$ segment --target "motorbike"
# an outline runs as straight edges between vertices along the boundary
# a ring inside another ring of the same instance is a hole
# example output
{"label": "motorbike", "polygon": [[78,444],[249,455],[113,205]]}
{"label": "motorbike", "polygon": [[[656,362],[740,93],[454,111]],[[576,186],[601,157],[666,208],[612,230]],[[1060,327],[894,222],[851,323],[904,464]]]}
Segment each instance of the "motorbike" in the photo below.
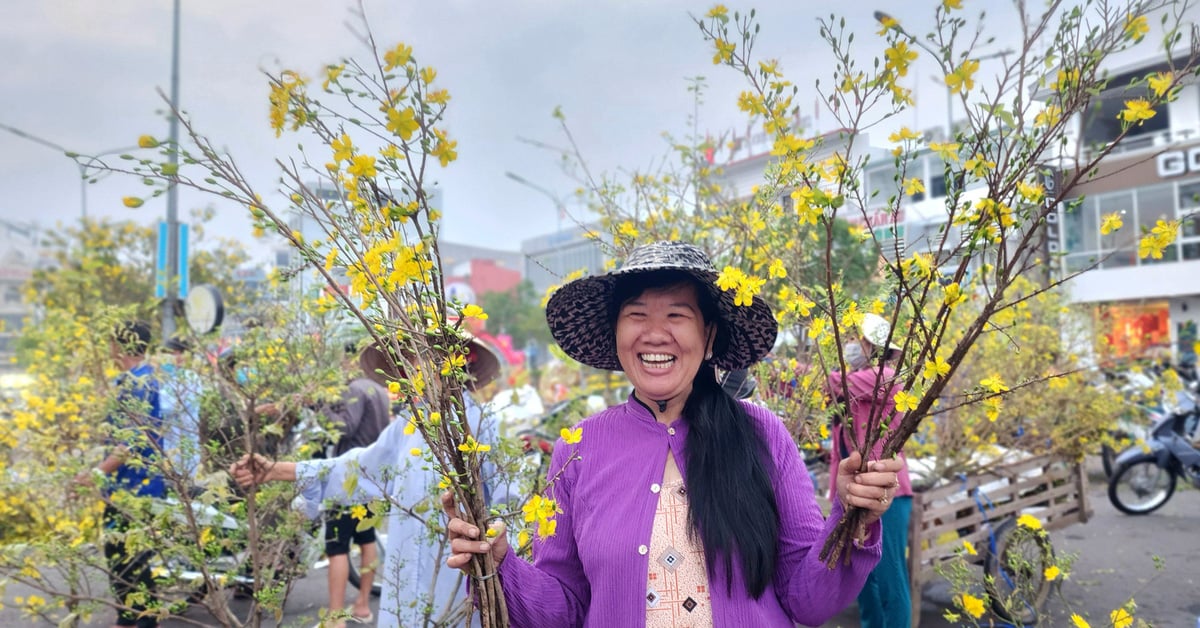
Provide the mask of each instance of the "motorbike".
{"label": "motorbike", "polygon": [[1200,489],[1200,453],[1193,441],[1200,418],[1200,408],[1196,405],[1194,393],[1180,399],[1179,404],[1165,410],[1155,423],[1144,445],[1134,445],[1116,457],[1108,487],[1108,495],[1111,502],[1121,512],[1132,515],[1146,515],[1162,507],[1172,496],[1180,477]]}

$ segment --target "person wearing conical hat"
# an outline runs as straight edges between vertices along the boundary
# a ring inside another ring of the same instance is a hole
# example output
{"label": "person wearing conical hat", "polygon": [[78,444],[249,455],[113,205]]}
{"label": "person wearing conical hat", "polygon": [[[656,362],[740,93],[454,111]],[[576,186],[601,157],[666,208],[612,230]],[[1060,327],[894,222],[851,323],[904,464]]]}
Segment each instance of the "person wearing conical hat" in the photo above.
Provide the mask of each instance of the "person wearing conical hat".
{"label": "person wearing conical hat", "polygon": [[[333,458],[304,461],[271,461],[261,456],[245,456],[230,467],[231,476],[242,486],[274,481],[293,481],[300,487],[307,515],[316,519],[322,505],[351,506],[386,499],[390,504],[384,526],[387,541],[382,541],[382,560],[378,560],[373,576],[380,584],[378,626],[426,626],[425,609],[431,608],[435,622],[446,609],[452,614],[468,602],[466,588],[458,574],[437,564],[443,548],[430,528],[431,520],[420,514],[441,479],[422,458],[410,452],[427,448],[423,438],[413,427],[406,411],[385,427],[372,444],[348,450]],[[485,386],[500,374],[500,358],[482,341],[467,334],[467,393]],[[406,376],[377,344],[368,345],[358,356],[358,365],[365,376],[380,385]],[[464,395],[463,417],[480,443],[495,444],[498,438],[494,420],[484,416],[471,394]],[[324,622],[327,628],[341,625],[338,621],[361,623],[376,621],[357,606]],[[483,472],[486,482],[495,474],[493,467],[485,465]],[[367,601],[361,591],[359,601]]]}
{"label": "person wearing conical hat", "polygon": [[[635,248],[617,270],[564,284],[547,302],[547,322],[561,349],[575,360],[599,369],[623,371],[634,389],[627,401],[581,421],[582,438],[555,444],[544,498],[555,500],[554,532],[533,541],[533,563],[511,555],[503,530],[488,538],[460,518],[451,494],[442,495],[452,552],[446,565],[466,569],[474,554],[491,553],[499,577],[512,626],[698,626],[791,628],[796,624],[819,625],[853,601],[880,555],[880,517],[887,508],[899,463],[882,460],[858,475],[859,456],[853,453],[837,478],[838,496],[828,520],[821,514],[807,470],[782,420],[764,408],[732,398],[717,381],[716,369],[732,371],[749,367],[769,352],[777,336],[776,320],[766,303],[756,296],[749,305],[735,304],[735,293],[718,289],[714,264],[696,247],[682,242],[659,242]],[[817,556],[848,504],[868,511],[850,552],[851,563],[830,568]]]}

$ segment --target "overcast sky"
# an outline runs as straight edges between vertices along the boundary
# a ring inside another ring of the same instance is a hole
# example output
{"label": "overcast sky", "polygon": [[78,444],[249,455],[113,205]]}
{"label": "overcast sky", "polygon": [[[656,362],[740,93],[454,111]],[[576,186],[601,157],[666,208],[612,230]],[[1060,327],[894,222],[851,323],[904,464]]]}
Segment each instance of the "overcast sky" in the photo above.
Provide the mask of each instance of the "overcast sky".
{"label": "overcast sky", "polygon": [[[712,52],[687,14],[703,14],[711,4],[668,0],[520,0],[501,2],[369,0],[366,9],[381,48],[403,41],[412,45],[420,62],[437,67],[439,82],[453,94],[447,127],[459,143],[459,160],[437,174],[444,195],[444,235],[453,241],[516,250],[522,240],[556,229],[552,200],[505,177],[509,170],[566,198],[575,186],[560,172],[555,155],[517,140],[522,137],[560,145],[563,138],[550,112],[560,105],[584,153],[596,170],[645,167],[666,152],[662,131],[683,135],[692,104],[685,77],[707,76],[708,92],[700,114],[701,128],[715,132],[747,124],[734,105],[745,82],[730,69],[711,65]],[[0,56],[6,65],[0,97],[0,122],[78,152],[92,154],[133,145],[140,134],[167,135],[167,125],[156,90],[170,87],[171,3],[167,0],[42,0],[31,2],[4,1],[0,6]],[[353,20],[347,0],[184,0],[181,42],[181,104],[201,131],[230,151],[261,190],[273,190],[273,160],[295,148],[296,137],[275,138],[267,123],[267,85],[261,69],[291,68],[318,78],[324,65],[348,56],[365,57],[364,49],[344,24]],[[818,37],[817,17],[837,9],[858,34],[863,65],[882,48],[871,13],[879,8],[916,27],[931,20],[935,0],[878,0],[871,3],[762,0],[755,3],[727,3],[731,9],[757,8],[763,26],[758,56],[780,58],[784,74],[806,92],[817,78],[831,79],[831,55]],[[49,225],[79,219],[81,204],[78,166],[54,151],[0,129],[0,217]],[[165,198],[153,199],[137,211],[121,207],[120,197],[145,190],[138,181],[111,175],[86,189],[88,213],[154,221],[165,215]],[[920,109],[902,122],[921,128],[940,125],[945,118],[945,91],[931,80],[932,64],[918,65],[913,75]],[[213,204],[221,231],[252,243],[244,209],[186,190],[181,193],[179,210]],[[988,21],[1011,23],[1007,3]],[[817,121],[818,128],[833,126],[828,116]],[[811,110],[812,91],[799,102]],[[977,14],[981,4],[966,0],[966,6]]]}

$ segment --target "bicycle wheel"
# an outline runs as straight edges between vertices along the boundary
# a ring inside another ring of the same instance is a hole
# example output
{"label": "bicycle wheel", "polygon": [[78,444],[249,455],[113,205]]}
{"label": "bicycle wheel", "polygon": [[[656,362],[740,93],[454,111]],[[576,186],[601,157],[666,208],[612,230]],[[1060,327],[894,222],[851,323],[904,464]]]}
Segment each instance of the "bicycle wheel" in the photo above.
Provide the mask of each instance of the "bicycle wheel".
{"label": "bicycle wheel", "polygon": [[1148,514],[1161,507],[1170,499],[1176,487],[1176,475],[1169,470],[1159,467],[1153,459],[1144,459],[1116,469],[1113,477],[1109,479],[1108,494],[1111,503],[1121,512],[1132,515],[1141,515]]}
{"label": "bicycle wheel", "polygon": [[995,530],[995,550],[986,552],[984,564],[985,574],[985,586],[990,598],[993,612],[1001,619],[1021,625],[1036,624],[1044,606],[1050,595],[1055,582],[1046,580],[1044,570],[1054,564],[1054,552],[1047,534],[1019,527],[1015,519],[1009,518]]}
{"label": "bicycle wheel", "polygon": [[[377,531],[375,544],[377,555],[375,570],[375,577],[372,583],[371,594],[378,597],[382,591],[383,569],[385,562],[385,549],[387,538],[387,533]],[[357,545],[352,545],[351,551],[348,557],[349,567],[348,580],[351,585],[357,588],[361,582],[360,568],[361,560],[361,548]]]}

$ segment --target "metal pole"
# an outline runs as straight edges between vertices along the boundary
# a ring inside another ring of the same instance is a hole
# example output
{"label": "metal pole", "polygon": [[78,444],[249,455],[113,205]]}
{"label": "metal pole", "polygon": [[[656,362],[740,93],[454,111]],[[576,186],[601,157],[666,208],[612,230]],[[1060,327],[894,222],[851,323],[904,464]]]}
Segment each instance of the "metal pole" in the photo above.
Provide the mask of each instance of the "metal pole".
{"label": "metal pole", "polygon": [[561,200],[548,190],[510,171],[506,171],[505,176],[525,186],[537,191],[551,199],[554,204],[556,212],[556,232],[562,232],[562,217],[565,212],[565,208]]}
{"label": "metal pole", "polygon": [[[162,305],[162,338],[168,338],[175,333],[175,313],[177,297],[179,271],[178,258],[179,244],[178,205],[178,192],[176,184],[172,181],[168,186],[167,203],[167,259],[166,295]],[[178,167],[178,157],[179,73],[180,7],[180,0],[173,0],[173,30],[170,104],[171,108],[169,123],[169,164]]]}

